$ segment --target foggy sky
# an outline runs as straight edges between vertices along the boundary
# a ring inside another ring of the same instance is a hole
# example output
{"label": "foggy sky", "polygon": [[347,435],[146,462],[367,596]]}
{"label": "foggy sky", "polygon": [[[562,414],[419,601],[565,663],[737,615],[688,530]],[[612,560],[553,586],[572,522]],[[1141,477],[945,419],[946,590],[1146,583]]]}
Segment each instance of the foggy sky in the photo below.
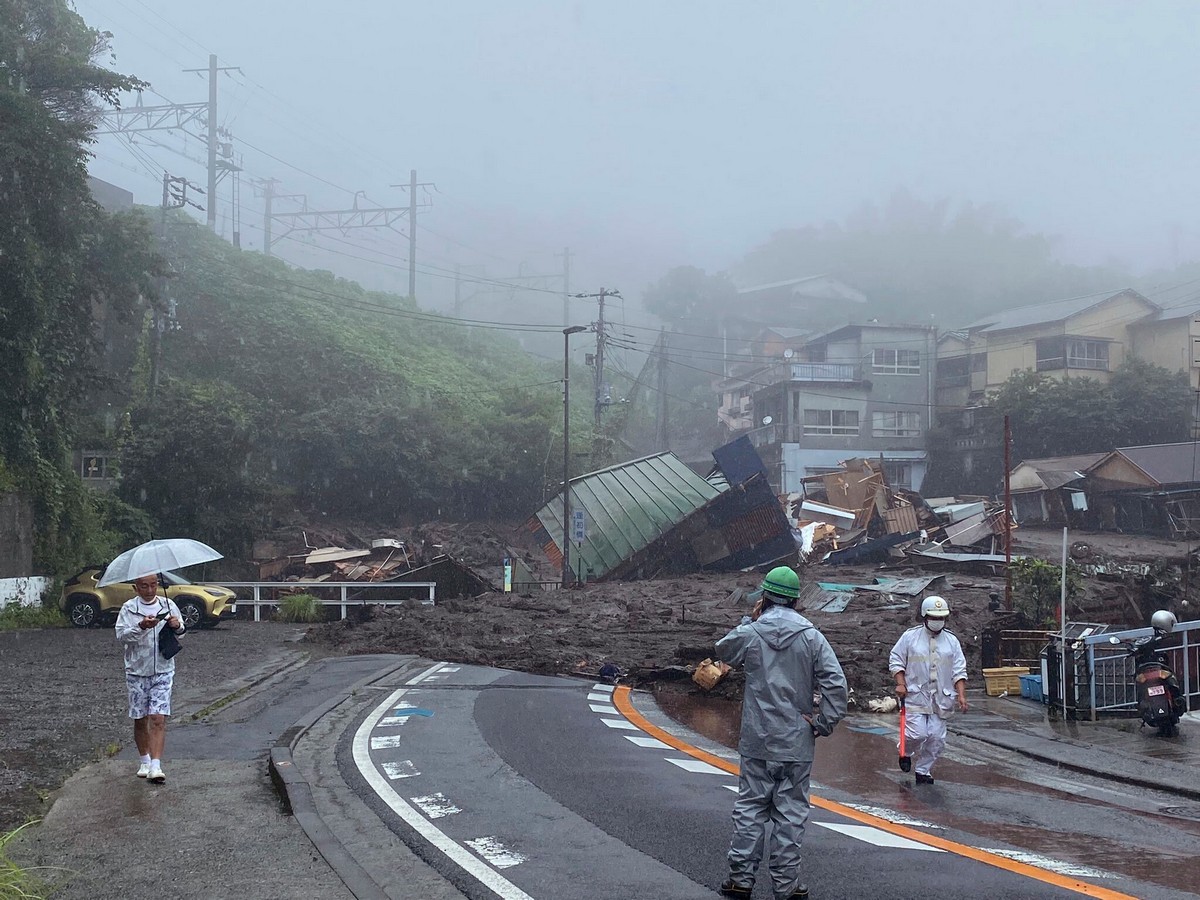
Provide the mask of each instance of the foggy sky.
{"label": "foggy sky", "polygon": [[[1081,264],[1115,259],[1138,271],[1171,264],[1174,224],[1183,261],[1200,255],[1197,80],[1199,5],[1192,3],[915,3],[698,2],[694,0],[610,0],[600,3],[523,0],[350,0],[340,3],[125,0],[77,0],[77,10],[91,25],[115,32],[116,68],[143,78],[175,102],[205,100],[206,82],[179,69],[206,66],[209,51],[246,73],[220,79],[222,119],[240,139],[348,190],[362,189],[378,203],[404,204],[404,193],[387,185],[407,181],[410,168],[438,186],[432,211],[422,216],[421,260],[443,271],[420,276],[418,295],[446,297],[454,264],[485,264],[490,276],[561,268],[553,253],[568,244],[575,254],[572,288],[620,287],[630,299],[674,265],[723,270],[778,228],[842,219],[857,205],[905,187],[923,198],[998,203],[1032,230],[1061,235],[1060,255]],[[344,207],[351,196],[240,144],[248,177],[279,177],[282,191],[307,193],[313,206]],[[138,202],[157,203],[159,186],[119,143],[105,137],[92,173],[136,190]],[[260,247],[261,203],[243,181],[244,245]],[[157,162],[203,183],[202,167],[149,146]],[[352,236],[402,257],[408,250],[402,238]],[[380,269],[375,283],[404,291],[406,274]],[[279,253],[296,260],[304,249],[293,245]],[[202,158],[203,146],[189,140],[188,153]]]}

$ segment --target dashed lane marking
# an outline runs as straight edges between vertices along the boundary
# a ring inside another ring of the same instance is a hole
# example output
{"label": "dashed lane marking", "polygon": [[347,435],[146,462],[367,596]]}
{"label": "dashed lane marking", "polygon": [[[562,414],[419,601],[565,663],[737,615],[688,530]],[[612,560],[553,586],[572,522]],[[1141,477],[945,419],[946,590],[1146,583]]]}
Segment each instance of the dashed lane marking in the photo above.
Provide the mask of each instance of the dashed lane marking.
{"label": "dashed lane marking", "polygon": [[1028,852],[993,848],[989,848],[989,852],[1060,874],[1080,877],[1103,878],[1112,878],[1117,877],[1112,873],[1082,865],[1069,863]]}
{"label": "dashed lane marking", "polygon": [[945,852],[942,848],[936,847],[896,835],[872,826],[834,823],[818,821],[812,823],[867,843],[882,847],[910,850],[921,850],[935,852]]}
{"label": "dashed lane marking", "polygon": [[943,826],[912,817],[896,811],[884,808],[866,805],[847,803],[846,805],[861,812],[892,823],[906,826],[939,830],[944,830]]}
{"label": "dashed lane marking", "polygon": [[612,700],[611,694],[607,694],[598,692],[588,693],[586,700],[590,703],[593,702],[599,702],[607,704],[611,704]]}
{"label": "dashed lane marking", "polygon": [[403,760],[401,761],[385,762],[380,765],[389,779],[394,780],[419,776],[420,772],[415,767],[411,760]]}
{"label": "dashed lane marking", "polygon": [[507,847],[495,837],[489,836],[464,842],[495,868],[506,868],[514,866],[526,861],[527,857]]}
{"label": "dashed lane marking", "polygon": [[687,759],[678,759],[667,757],[666,761],[686,771],[699,774],[713,774],[723,776],[728,775],[725,771],[700,760],[691,758]]}
{"label": "dashed lane marking", "polygon": [[370,746],[372,750],[378,750],[394,748],[402,746],[402,738],[398,735],[384,735],[380,736],[372,736],[370,740]]}
{"label": "dashed lane marking", "polygon": [[420,809],[431,819],[440,818],[462,812],[462,810],[440,792],[426,796],[410,798],[411,802]]}
{"label": "dashed lane marking", "polygon": [[601,718],[600,721],[610,728],[625,730],[639,730],[638,726],[625,719],[615,719]]}
{"label": "dashed lane marking", "polygon": [[604,692],[611,695],[615,689],[613,685],[603,684],[594,684],[591,688],[592,691]]}
{"label": "dashed lane marking", "polygon": [[597,704],[593,703],[589,705],[592,712],[603,714],[618,715],[618,710],[614,707],[608,704]]}
{"label": "dashed lane marking", "polygon": [[[372,789],[399,818],[464,871],[502,900],[535,900],[510,882],[469,850],[456,842],[438,828],[425,816],[398,794],[388,779],[382,776],[371,758],[369,744],[371,733],[385,713],[405,695],[407,688],[401,688],[367,717],[355,733],[352,750],[356,767]],[[418,683],[423,679],[418,675],[410,684]],[[435,666],[428,671],[434,671],[439,667]]]}
{"label": "dashed lane marking", "polygon": [[656,738],[646,736],[634,735],[624,735],[625,739],[640,747],[655,749],[673,749],[669,746]]}

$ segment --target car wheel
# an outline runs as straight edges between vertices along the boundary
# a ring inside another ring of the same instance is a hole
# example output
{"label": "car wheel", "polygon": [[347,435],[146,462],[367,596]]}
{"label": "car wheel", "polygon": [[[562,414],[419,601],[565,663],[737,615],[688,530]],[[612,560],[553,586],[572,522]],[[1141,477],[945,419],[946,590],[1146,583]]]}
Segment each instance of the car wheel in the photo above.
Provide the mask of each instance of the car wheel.
{"label": "car wheel", "polygon": [[178,598],[177,603],[183,622],[185,630],[189,630],[199,627],[205,618],[203,602],[191,597]]}
{"label": "car wheel", "polygon": [[68,598],[67,611],[68,617],[74,626],[84,628],[89,627],[97,623],[100,615],[100,604],[95,598],[83,595]]}

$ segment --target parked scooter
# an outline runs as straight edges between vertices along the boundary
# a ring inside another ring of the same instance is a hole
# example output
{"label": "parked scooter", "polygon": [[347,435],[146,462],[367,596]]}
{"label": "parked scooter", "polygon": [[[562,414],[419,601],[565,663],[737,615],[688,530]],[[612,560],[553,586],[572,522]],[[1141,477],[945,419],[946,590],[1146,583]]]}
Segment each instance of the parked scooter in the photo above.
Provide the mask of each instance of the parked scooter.
{"label": "parked scooter", "polygon": [[1150,622],[1155,634],[1130,642],[1123,642],[1113,636],[1109,642],[1126,648],[1135,661],[1135,679],[1138,712],[1144,724],[1157,728],[1159,736],[1172,737],[1178,733],[1177,726],[1187,707],[1178,680],[1168,665],[1165,654],[1159,649],[1163,639],[1172,632],[1176,624],[1176,617],[1169,610],[1159,610],[1153,614]]}

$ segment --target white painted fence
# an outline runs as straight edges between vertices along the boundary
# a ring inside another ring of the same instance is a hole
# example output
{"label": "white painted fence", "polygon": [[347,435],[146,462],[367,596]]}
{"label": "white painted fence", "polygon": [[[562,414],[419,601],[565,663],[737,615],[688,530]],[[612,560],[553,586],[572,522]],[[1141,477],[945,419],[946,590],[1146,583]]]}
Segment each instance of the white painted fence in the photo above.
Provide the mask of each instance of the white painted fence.
{"label": "white painted fence", "polygon": [[[341,606],[341,618],[346,619],[350,607],[374,605],[404,605],[419,595],[423,604],[435,603],[436,582],[401,582],[397,581],[379,582],[210,582],[232,590],[238,595],[237,604],[254,606],[254,621],[261,621],[262,606],[278,607],[285,595],[300,593],[312,594],[325,606]],[[398,598],[370,599],[370,593],[382,594],[384,590],[415,595]]]}

